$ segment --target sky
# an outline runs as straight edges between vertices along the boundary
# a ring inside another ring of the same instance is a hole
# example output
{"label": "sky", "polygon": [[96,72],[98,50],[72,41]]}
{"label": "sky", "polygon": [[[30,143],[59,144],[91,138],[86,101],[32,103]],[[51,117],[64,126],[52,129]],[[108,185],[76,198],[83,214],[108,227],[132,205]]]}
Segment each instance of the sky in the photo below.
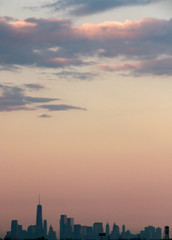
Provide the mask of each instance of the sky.
{"label": "sky", "polygon": [[60,213],[75,218],[75,222],[84,225],[92,225],[95,221],[109,222],[111,226],[115,223],[121,226],[123,224],[134,233],[139,231],[148,225],[163,227],[172,224],[172,197],[171,188],[172,176],[171,172],[172,166],[171,136],[172,132],[172,46],[171,42],[172,34],[172,0],[53,0],[12,0],[0,0],[0,124],[1,128],[0,147],[1,170],[0,179],[1,196],[0,201],[0,237],[4,236],[5,232],[10,229],[10,221],[15,218],[26,229],[28,225],[35,224],[36,218],[36,207],[40,193],[43,207],[43,217],[58,231]]}

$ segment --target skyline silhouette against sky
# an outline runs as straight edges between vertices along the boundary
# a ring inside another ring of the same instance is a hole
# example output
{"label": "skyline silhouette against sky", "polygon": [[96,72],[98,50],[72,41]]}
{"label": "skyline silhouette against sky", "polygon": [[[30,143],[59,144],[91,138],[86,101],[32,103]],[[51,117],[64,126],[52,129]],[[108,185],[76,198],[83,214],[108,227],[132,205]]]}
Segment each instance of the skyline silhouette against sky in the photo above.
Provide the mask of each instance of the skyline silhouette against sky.
{"label": "skyline silhouette against sky", "polygon": [[[123,224],[121,229],[114,221],[112,228],[107,221],[105,228],[102,222],[96,222],[91,226],[86,225],[84,226],[78,223],[75,223],[74,218],[68,217],[64,214],[60,216],[60,220],[58,222],[59,228],[58,226],[57,231],[54,230],[52,225],[48,223],[47,219],[43,219],[43,209],[40,203],[40,196],[39,198],[39,202],[36,209],[36,219],[35,224],[31,223],[25,230],[18,222],[18,220],[11,220],[11,230],[6,232],[4,239],[20,240],[31,239],[39,239],[43,238],[49,240],[56,240],[58,239],[63,240],[67,240],[71,239],[78,240],[82,239],[85,240],[99,240],[100,238],[105,240],[115,240],[122,239],[129,240],[133,239],[148,240],[157,240],[162,238],[162,232],[161,228],[157,227],[149,226],[143,228],[145,229],[133,235],[130,230],[126,229],[125,225]],[[164,231],[168,238],[164,238],[165,240],[169,239],[169,226],[168,231]],[[167,229],[167,226],[164,228]]]}
{"label": "skyline silhouette against sky", "polygon": [[137,232],[145,226],[151,225],[163,227],[172,223],[172,202],[171,183],[172,153],[171,149],[172,117],[172,0],[48,0],[44,1],[38,0],[0,0],[0,144],[0,155],[1,163],[0,186],[1,191],[0,204],[0,232],[3,236],[9,227],[9,219],[16,219],[25,227],[34,222],[36,200],[39,191],[43,200],[45,218],[55,226],[58,217],[66,212],[70,216],[75,216],[75,220],[83,225],[91,225],[98,220],[104,224],[111,223],[116,219],[121,227],[124,222],[133,233]]}

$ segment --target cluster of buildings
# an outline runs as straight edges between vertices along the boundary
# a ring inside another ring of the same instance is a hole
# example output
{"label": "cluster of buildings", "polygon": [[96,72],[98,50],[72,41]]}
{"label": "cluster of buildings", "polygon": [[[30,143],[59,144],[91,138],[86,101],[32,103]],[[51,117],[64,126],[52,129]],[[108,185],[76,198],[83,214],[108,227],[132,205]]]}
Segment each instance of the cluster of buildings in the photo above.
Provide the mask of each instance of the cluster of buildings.
{"label": "cluster of buildings", "polygon": [[[110,225],[107,223],[104,230],[103,223],[99,222],[95,222],[92,226],[83,226],[79,224],[74,224],[74,218],[68,218],[67,215],[61,215],[60,220],[60,237],[59,235],[60,240],[113,240],[124,239],[128,240],[132,239],[149,240],[156,240],[161,239],[162,235],[161,228],[156,228],[152,226],[145,227],[141,232],[137,234],[133,234],[128,230],[126,230],[125,225],[122,226],[122,230],[121,232],[119,226],[114,223],[112,229],[110,229]],[[36,221],[36,225],[32,225],[28,226],[27,230],[23,230],[22,225],[19,225],[17,220],[11,220],[11,231],[6,233],[5,239],[19,240],[34,239],[39,239],[43,238],[49,240],[57,240],[56,233],[51,225],[48,230],[47,225],[47,220],[43,220],[42,215],[42,205],[39,203],[37,206]]]}
{"label": "cluster of buildings", "polygon": [[60,222],[60,240],[73,239],[77,240],[81,239],[86,240],[99,240],[102,238],[106,240],[111,240],[126,239],[128,240],[133,239],[150,240],[150,239],[154,240],[161,239],[162,234],[161,229],[162,228],[156,228],[152,226],[145,227],[139,234],[133,234],[128,230],[125,229],[125,225],[122,226],[122,230],[121,232],[119,226],[114,223],[111,231],[110,227],[111,226],[107,223],[104,230],[103,225],[104,224],[100,222],[96,222],[91,226],[82,226],[79,224],[74,224],[74,219],[72,218],[67,218],[67,215],[61,215]]}
{"label": "cluster of buildings", "polygon": [[11,223],[11,231],[7,232],[5,238],[6,239],[18,240],[33,239],[37,239],[42,238],[50,240],[57,240],[56,232],[54,231],[52,226],[50,224],[49,231],[47,228],[47,220],[43,220],[42,215],[42,205],[39,203],[37,206],[36,221],[36,225],[32,225],[28,226],[27,230],[23,230],[23,229],[22,225],[19,225],[17,220],[12,220]]}

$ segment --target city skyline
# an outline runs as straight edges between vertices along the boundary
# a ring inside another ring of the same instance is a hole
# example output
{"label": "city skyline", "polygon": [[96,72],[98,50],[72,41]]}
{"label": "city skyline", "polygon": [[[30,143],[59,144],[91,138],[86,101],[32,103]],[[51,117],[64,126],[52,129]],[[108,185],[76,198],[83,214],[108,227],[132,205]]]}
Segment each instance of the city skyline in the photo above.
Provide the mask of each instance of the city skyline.
{"label": "city skyline", "polygon": [[[11,221],[11,230],[6,232],[6,234],[4,238],[9,239],[21,240],[28,239],[40,239],[42,238],[50,240],[55,240],[59,239],[61,240],[74,239],[99,240],[101,233],[103,238],[104,235],[104,239],[112,240],[117,239],[115,240],[122,239],[129,239],[127,240],[133,239],[148,240],[153,239],[157,240],[158,239],[162,239],[162,231],[160,227],[146,226],[144,230],[140,230],[140,232],[134,234],[130,230],[126,228],[125,224],[120,228],[114,221],[112,226],[107,222],[104,227],[102,222],[95,222],[90,226],[86,225],[84,226],[79,223],[76,224],[73,217],[68,217],[64,214],[60,216],[59,227],[56,233],[52,225],[47,223],[47,219],[43,219],[43,209],[39,198],[39,203],[37,204],[36,213],[36,218],[35,225],[28,225],[27,230],[23,229],[23,226],[19,224],[17,219]],[[164,234],[167,234],[167,240],[169,236],[169,226],[167,231],[164,230]],[[167,230],[167,225],[163,228]],[[57,232],[60,233],[57,236]]]}
{"label": "city skyline", "polygon": [[172,0],[21,0],[0,0],[0,155],[1,163],[0,186],[1,193],[0,202],[0,235],[4,235],[9,226],[9,219],[18,219],[18,224],[22,223],[24,228],[35,222],[35,209],[39,192],[43,200],[44,212],[43,219],[47,219],[55,226],[60,215],[66,213],[82,225],[91,225],[98,220],[105,225],[107,221],[112,224],[115,219],[121,227],[124,222],[131,232],[137,232],[145,226],[152,225],[159,227],[170,226],[172,222],[172,194],[171,190],[172,176],[172,152],[171,148],[172,118]]}

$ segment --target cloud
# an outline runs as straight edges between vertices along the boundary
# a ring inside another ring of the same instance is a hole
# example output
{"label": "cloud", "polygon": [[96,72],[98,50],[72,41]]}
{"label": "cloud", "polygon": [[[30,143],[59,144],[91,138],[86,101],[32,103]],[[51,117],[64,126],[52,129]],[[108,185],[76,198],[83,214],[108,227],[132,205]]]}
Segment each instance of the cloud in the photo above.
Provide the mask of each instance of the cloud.
{"label": "cloud", "polygon": [[39,90],[44,88],[44,86],[40,84],[25,84],[23,85],[29,89],[34,90]]}
{"label": "cloud", "polygon": [[4,66],[3,62],[2,65],[0,67],[0,71],[9,71],[14,72],[19,71],[20,68],[14,65],[10,65],[6,64]]}
{"label": "cloud", "polygon": [[91,80],[96,77],[100,75],[96,72],[78,72],[74,71],[76,72],[72,71],[63,71],[53,74],[62,78],[67,77],[71,78],[71,77],[75,79],[86,80]]}
{"label": "cloud", "polygon": [[1,94],[0,95],[0,112],[5,111],[10,112],[10,111],[29,110],[36,110],[37,106],[36,107],[35,103],[41,103],[50,102],[58,100],[59,99],[53,98],[43,98],[27,96],[24,91],[21,87],[12,86],[0,85]]}
{"label": "cloud", "polygon": [[[39,110],[40,108],[49,110],[50,111],[57,111],[78,110],[87,110],[84,108],[74,106],[61,104],[57,105],[57,104],[52,105],[54,104],[44,105],[46,104],[40,105],[42,103],[47,103],[56,101],[61,99],[56,98],[38,97],[33,97],[26,95],[26,94],[23,88],[14,86],[9,86],[0,84],[0,112],[8,112],[26,110],[24,111],[33,110]],[[46,117],[51,117],[47,114],[44,114],[39,117],[45,118]]]}
{"label": "cloud", "polygon": [[87,1],[79,0],[58,0],[53,3],[44,5],[42,6],[45,7],[51,8],[55,11],[68,10],[68,13],[72,15],[78,15],[76,16],[88,15],[106,11],[109,10],[121,7],[131,6],[144,5],[157,2],[161,0],[107,0],[85,0]]}
{"label": "cloud", "polygon": [[69,105],[61,104],[55,104],[51,105],[42,105],[40,106],[41,108],[46,109],[50,111],[60,111],[75,110],[81,110],[86,111],[86,108],[83,108]]}
{"label": "cloud", "polygon": [[[163,55],[170,57],[172,56],[172,47],[171,43],[172,33],[172,19],[170,20],[156,19],[148,18],[137,21],[113,22],[107,22],[96,24],[84,24],[80,26],[74,26],[69,20],[59,19],[42,19],[30,18],[23,20],[18,20],[10,18],[0,18],[0,69],[24,66],[29,66],[45,68],[56,68],[65,69],[61,75],[68,76],[67,72],[72,72],[70,67],[75,66],[76,68],[82,66],[88,66],[97,64],[108,59],[118,58],[131,59],[135,61],[156,59]],[[72,73],[72,77],[83,79],[88,77],[83,74]],[[89,76],[94,78],[94,73]],[[95,61],[90,62],[91,58]]]}
{"label": "cloud", "polygon": [[55,101],[59,100],[61,99],[53,98],[49,98],[39,97],[35,97],[25,96],[25,100],[29,103],[41,103]]}
{"label": "cloud", "polygon": [[146,75],[168,76],[172,76],[172,58],[164,58],[162,59],[158,59],[146,61],[132,63],[128,63],[112,66],[108,66],[110,65],[103,64],[99,66],[103,71],[116,72],[122,72],[126,71],[135,76]]}
{"label": "cloud", "polygon": [[43,114],[38,117],[42,118],[50,118],[51,116],[47,114]]}
{"label": "cloud", "polygon": [[70,21],[66,20],[58,19],[42,19],[30,18],[23,20],[17,20],[10,18],[0,18],[0,33],[1,37],[0,44],[0,61],[1,67],[6,68],[9,66],[29,66],[55,68],[73,65],[79,65],[83,63],[80,60],[71,56],[67,56],[59,52],[54,52],[49,49],[53,47],[63,45],[63,42],[66,38],[70,40],[71,25]]}

